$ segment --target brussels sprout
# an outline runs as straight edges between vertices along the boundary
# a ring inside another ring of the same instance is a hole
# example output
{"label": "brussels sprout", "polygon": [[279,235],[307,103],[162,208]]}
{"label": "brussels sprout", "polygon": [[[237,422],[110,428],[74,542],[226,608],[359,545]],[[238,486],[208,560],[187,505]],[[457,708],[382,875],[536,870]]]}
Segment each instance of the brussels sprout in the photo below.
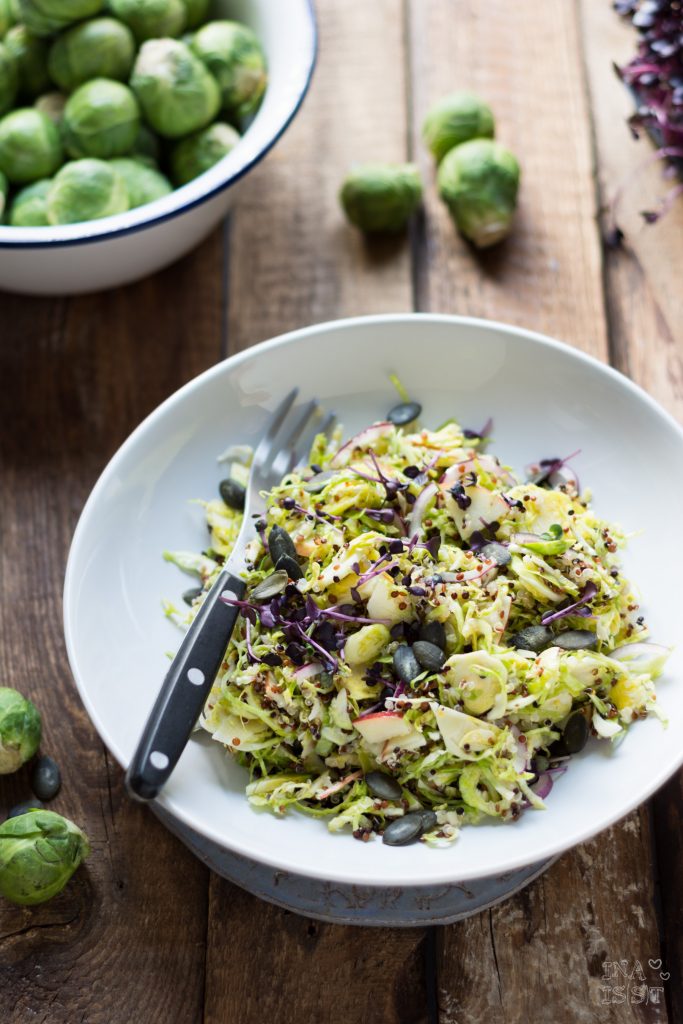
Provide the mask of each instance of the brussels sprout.
{"label": "brussels sprout", "polygon": [[38,36],[32,35],[24,25],[18,24],[11,28],[7,34],[4,41],[6,47],[14,58],[18,74],[18,91],[21,96],[32,99],[51,86],[47,68],[47,53],[48,49],[46,41]]}
{"label": "brussels sprout", "polygon": [[65,95],[57,91],[45,93],[37,98],[34,104],[34,108],[44,113],[57,125],[61,124],[67,99]]}
{"label": "brussels sprout", "polygon": [[129,207],[128,196],[124,180],[118,171],[107,162],[96,159],[83,159],[65,164],[54,178],[48,194],[47,211],[50,225],[73,223],[97,219],[126,211]]}
{"label": "brussels sprout", "polygon": [[0,775],[14,772],[35,754],[39,746],[41,735],[41,717],[36,707],[13,688],[0,687]]}
{"label": "brussels sprout", "polygon": [[77,22],[101,12],[106,0],[15,0],[19,16],[17,20],[21,21],[32,34],[39,36],[49,36]]}
{"label": "brussels sprout", "polygon": [[211,0],[182,0],[186,14],[186,18],[185,25],[187,29],[195,29],[206,21]]}
{"label": "brussels sprout", "polygon": [[0,40],[4,37],[9,29],[16,21],[12,0],[0,0]]}
{"label": "brussels sprout", "polygon": [[20,184],[29,183],[52,175],[62,163],[63,151],[58,129],[46,114],[33,108],[22,108],[5,115],[0,122],[0,169],[4,172],[11,183]]}
{"label": "brussels sprout", "polygon": [[240,135],[232,126],[217,122],[177,143],[172,150],[170,160],[172,176],[176,185],[183,185],[206,171],[226,155],[239,141]]}
{"label": "brussels sprout", "polygon": [[393,232],[401,230],[421,201],[422,195],[422,185],[418,169],[414,164],[397,165],[367,164],[358,167],[351,171],[344,181],[340,194],[340,199],[349,221],[365,232]]}
{"label": "brussels sprout", "polygon": [[155,131],[166,138],[178,138],[203,128],[215,118],[220,107],[220,93],[215,80],[189,48],[179,41],[170,39],[153,39],[144,43],[139,52],[133,71],[130,84],[138,99],[146,120]]}
{"label": "brussels sprout", "polygon": [[152,131],[143,124],[141,124],[137,135],[130,152],[129,156],[140,161],[151,162],[154,166],[159,161],[160,155],[160,146],[159,141]]}
{"label": "brussels sprout", "polygon": [[137,100],[129,88],[124,84],[104,78],[96,78],[81,85],[69,98],[65,106],[62,130],[65,148],[69,156],[76,158],[91,156],[104,159],[125,154],[131,150],[137,136],[140,124],[140,114]]}
{"label": "brussels sprout", "polygon": [[18,72],[15,61],[4,43],[0,42],[0,115],[11,109],[15,101],[18,90]]}
{"label": "brussels sprout", "polygon": [[35,905],[49,900],[63,889],[80,864],[90,854],[90,845],[87,836],[71,821],[54,812],[38,809],[7,820],[0,826],[0,894],[17,905]]}
{"label": "brussels sprout", "polygon": [[436,103],[429,111],[423,123],[422,133],[424,141],[438,162],[454,147],[475,138],[492,138],[494,134],[494,118],[490,107],[474,94],[462,91],[448,96]]}
{"label": "brussels sprout", "polygon": [[168,179],[155,168],[150,166],[146,163],[132,158],[118,158],[110,161],[111,165],[117,170],[125,182],[129,203],[131,209],[144,205],[171,192],[172,187]]}
{"label": "brussels sprout", "polygon": [[177,37],[183,32],[186,20],[186,9],[182,0],[110,0],[109,7],[114,16],[130,28],[139,43],[151,38],[168,37]]}
{"label": "brussels sprout", "polygon": [[4,173],[0,171],[0,223],[3,223],[4,219],[4,215],[9,189],[9,183]]}
{"label": "brussels sprout", "polygon": [[14,197],[9,210],[9,225],[21,227],[47,226],[49,222],[47,216],[47,197],[51,184],[51,179],[43,179],[21,189]]}
{"label": "brussels sprout", "polygon": [[196,32],[192,44],[192,49],[208,68],[219,83],[223,108],[240,120],[246,119],[258,108],[267,83],[267,74],[264,55],[258,39],[248,27],[236,22],[224,20],[209,22]]}
{"label": "brussels sprout", "polygon": [[55,40],[50,49],[48,59],[48,71],[53,81],[66,92],[71,92],[84,82],[97,77],[123,81],[128,79],[135,58],[135,41],[129,27],[112,18],[102,17],[84,22],[67,30]]}
{"label": "brussels sprout", "polygon": [[500,144],[487,139],[477,139],[463,144],[450,151],[439,166],[438,177],[439,192],[460,232],[480,248],[491,246],[506,237],[509,233],[516,204],[520,173],[519,165],[513,154]]}

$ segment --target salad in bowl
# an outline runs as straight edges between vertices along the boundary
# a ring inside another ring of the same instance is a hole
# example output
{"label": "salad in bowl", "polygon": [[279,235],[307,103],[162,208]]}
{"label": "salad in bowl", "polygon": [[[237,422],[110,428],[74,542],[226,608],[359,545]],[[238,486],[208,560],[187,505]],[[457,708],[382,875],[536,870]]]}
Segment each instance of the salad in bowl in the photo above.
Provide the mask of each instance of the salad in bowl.
{"label": "salad in bowl", "polygon": [[[452,842],[464,826],[491,819],[512,823],[528,811],[543,810],[554,783],[591,738],[619,744],[638,719],[661,714],[654,686],[670,650],[650,641],[638,597],[622,570],[620,555],[626,539],[620,527],[597,516],[573,468],[574,458],[547,457],[518,475],[491,451],[492,422],[475,432],[450,419],[433,429],[422,424],[422,409],[394,379],[402,398],[387,415],[350,438],[318,436],[306,464],[287,474],[267,496],[267,510],[247,551],[245,599],[228,598],[242,611],[199,724],[250,774],[245,790],[251,805],[282,815],[292,808],[324,821],[329,830],[397,846],[420,840],[435,846]],[[191,623],[237,537],[242,518],[251,449],[238,445],[223,456],[230,468],[216,498],[203,503],[211,541],[204,552],[170,551],[164,557],[200,579],[186,594],[187,613],[167,603],[166,613],[183,627]]]}

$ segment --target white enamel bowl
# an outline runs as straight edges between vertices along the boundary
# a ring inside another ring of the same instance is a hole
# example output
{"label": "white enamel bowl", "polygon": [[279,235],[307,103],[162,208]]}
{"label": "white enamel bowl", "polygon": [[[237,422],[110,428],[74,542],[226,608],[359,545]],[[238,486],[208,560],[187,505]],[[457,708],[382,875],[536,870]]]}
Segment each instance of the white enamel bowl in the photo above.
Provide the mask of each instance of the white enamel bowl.
{"label": "white enamel bowl", "polygon": [[[65,626],[69,657],[80,694],[105,744],[124,767],[128,762],[168,664],[166,653],[178,648],[179,633],[161,614],[162,597],[179,602],[189,578],[160,557],[164,548],[202,550],[207,538],[201,509],[189,499],[214,496],[222,472],[215,458],[230,443],[255,441],[269,413],[287,390],[298,384],[303,398],[316,395],[335,411],[350,433],[383,416],[396,397],[387,375],[394,370],[423,405],[423,423],[435,425],[452,416],[474,429],[494,417],[494,452],[518,469],[540,458],[582,450],[573,462],[584,484],[593,487],[596,510],[636,533],[625,562],[640,589],[654,640],[673,645],[681,638],[683,547],[680,543],[680,482],[683,477],[683,431],[652,399],[621,375],[558,342],[503,324],[443,316],[396,315],[348,320],[306,328],[262,344],[214,367],[179,390],[142,423],[109,463],[86,504],[70,550],[65,591]],[[468,827],[448,849],[435,850],[419,844],[397,849],[328,833],[323,823],[294,814],[282,819],[252,810],[243,795],[248,776],[207,736],[191,740],[160,801],[171,815],[220,846],[286,871],[358,885],[422,885],[487,877],[543,860],[597,833],[648,797],[683,761],[683,650],[678,647],[658,688],[670,724],[667,730],[655,719],[638,723],[616,751],[592,741],[555,786],[544,812],[527,811],[516,824]]]}
{"label": "white enamel bowl", "polygon": [[269,72],[269,84],[259,111],[237,146],[209,171],[169,195],[131,211],[95,221],[54,227],[20,228],[0,225],[0,289],[31,294],[76,294],[108,288],[134,281],[167,265],[192,249],[222,220],[238,194],[245,176],[267,153],[283,133],[299,109],[309,84],[315,62],[317,39],[312,0],[213,0],[212,15],[234,18],[253,27],[265,49]]}

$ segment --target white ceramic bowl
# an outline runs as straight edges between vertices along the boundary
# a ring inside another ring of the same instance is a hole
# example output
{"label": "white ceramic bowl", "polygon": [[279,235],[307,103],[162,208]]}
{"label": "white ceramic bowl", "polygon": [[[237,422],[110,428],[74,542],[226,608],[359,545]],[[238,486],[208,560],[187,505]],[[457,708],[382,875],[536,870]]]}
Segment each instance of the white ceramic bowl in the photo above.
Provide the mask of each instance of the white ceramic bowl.
{"label": "white ceramic bowl", "polygon": [[[255,441],[269,412],[288,389],[298,384],[303,397],[315,395],[336,411],[350,432],[383,416],[396,397],[386,375],[394,370],[424,406],[423,421],[435,425],[452,415],[473,428],[494,416],[494,452],[519,469],[535,459],[582,450],[573,462],[584,484],[593,487],[596,510],[641,534],[632,540],[625,565],[641,589],[654,640],[669,645],[680,641],[683,547],[680,543],[680,481],[683,477],[683,431],[652,399],[623,376],[580,353],[544,337],[496,323],[444,316],[398,315],[347,320],[303,329],[245,351],[209,370],[177,392],[142,423],[108,465],[89,498],[75,534],[65,581],[65,630],[70,661],[80,694],[104,742],[123,766],[127,764],[168,664],[165,652],[178,648],[179,634],[160,612],[162,596],[178,601],[189,579],[161,558],[163,548],[200,550],[207,542],[202,510],[188,499],[213,496],[222,473],[215,457],[230,443]],[[677,648],[659,685],[660,701],[671,721],[667,730],[654,718],[637,724],[619,748],[591,743],[554,787],[545,812],[527,811],[516,824],[468,827],[448,849],[435,850],[419,844],[397,849],[328,833],[323,823],[294,814],[282,819],[252,810],[243,795],[248,776],[207,736],[192,740],[161,797],[162,807],[197,832],[227,849],[294,873],[363,885],[420,885],[485,877],[543,860],[595,834],[636,806],[666,780],[683,760],[683,649]]]}
{"label": "white ceramic bowl", "polygon": [[117,286],[140,278],[171,263],[194,247],[220,222],[238,194],[244,175],[264,157],[292,121],[307,91],[315,62],[317,39],[312,0],[213,0],[212,13],[216,16],[233,18],[252,26],[264,46],[269,70],[269,84],[257,115],[234,150],[203,175],[165,197],[125,213],[94,221],[54,227],[20,228],[0,225],[0,289],[31,294],[76,294]]}

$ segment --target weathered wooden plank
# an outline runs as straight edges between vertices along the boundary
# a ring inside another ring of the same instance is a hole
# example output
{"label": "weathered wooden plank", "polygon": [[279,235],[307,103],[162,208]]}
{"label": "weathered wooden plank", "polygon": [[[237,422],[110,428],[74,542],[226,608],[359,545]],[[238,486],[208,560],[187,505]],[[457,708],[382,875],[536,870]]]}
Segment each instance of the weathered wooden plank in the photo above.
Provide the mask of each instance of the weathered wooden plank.
{"label": "weathered wooden plank", "polygon": [[[657,208],[658,201],[673,184],[662,179],[663,164],[650,162],[654,150],[646,136],[640,142],[633,139],[625,121],[633,109],[631,98],[612,70],[612,62],[625,63],[635,52],[639,34],[615,13],[610,6],[582,0],[581,6],[587,75],[593,115],[601,205],[609,210],[618,191],[622,193],[617,206],[617,219],[626,236],[621,248],[605,252],[605,279],[614,361],[680,419],[683,414],[683,322],[681,318],[680,249],[683,232],[683,202],[678,202],[661,222],[648,227],[642,220],[640,210]],[[607,212],[602,218],[607,228],[612,217]]]}
{"label": "weathered wooden plank", "polygon": [[[211,272],[223,250],[219,232],[189,259],[137,286],[77,300],[36,300],[2,295],[3,344],[0,348],[3,426],[0,436],[2,487],[0,566],[0,678],[31,696],[42,709],[45,727],[43,749],[56,757],[63,770],[63,790],[51,806],[83,825],[93,844],[92,856],[63,893],[47,905],[30,909],[0,906],[0,1016],[5,1024],[24,1024],[28,1020],[50,1024],[122,1024],[137,1021],[191,1024],[202,1020],[204,955],[208,873],[150,814],[124,796],[121,771],[105,753],[72,685],[62,638],[61,595],[66,553],[80,508],[104,462],[135,425],[173,389],[217,359],[221,330],[220,276]],[[0,803],[3,808],[29,796],[27,773],[0,778]]]}
{"label": "weathered wooden plank", "polygon": [[[431,101],[455,88],[471,88],[489,100],[498,118],[498,137],[518,153],[524,170],[518,221],[513,236],[495,251],[476,255],[456,234],[433,190],[428,199],[417,295],[421,307],[493,317],[544,331],[605,359],[608,349],[590,136],[576,6],[563,0],[478,5],[460,0],[413,0],[410,7],[414,103],[413,132],[415,152],[429,176],[434,172],[419,139],[420,124]],[[660,955],[653,901],[648,820],[643,814],[633,816],[597,840],[562,857],[540,881],[496,910],[440,932],[438,997],[441,1024],[495,1023],[529,1018],[556,1023],[601,1020],[667,1020],[664,1006],[612,1005],[601,991],[603,964],[613,959],[643,960]]]}
{"label": "weathered wooden plank", "polygon": [[[602,358],[606,355],[604,311],[600,288],[600,252],[594,229],[595,198],[591,180],[591,154],[573,3],[564,0],[476,3],[465,0],[410,0],[414,153],[429,185],[418,279],[419,308],[489,317],[544,331]],[[436,195],[434,162],[420,140],[420,129],[426,111],[435,100],[459,88],[473,89],[490,103],[497,118],[497,138],[516,153],[523,167],[520,201],[514,233],[504,244],[479,255],[456,234],[446,209]]]}
{"label": "weathered wooden plank", "polygon": [[[353,161],[405,159],[407,142],[405,106],[405,54],[401,0],[382,0],[369,5],[361,0],[328,0],[317,5],[321,31],[321,58],[311,92],[295,126],[250,183],[232,217],[229,268],[229,339],[232,352],[296,326],[345,315],[412,308],[412,294],[409,247],[406,239],[369,245],[343,221],[336,196],[343,174]],[[212,1024],[228,1020],[251,1024],[265,1019],[346,1024],[363,1021],[390,1024],[401,1021],[417,1024],[426,1019],[422,958],[423,931],[367,931],[312,922],[262,903],[214,877],[211,888],[205,1019]]]}
{"label": "weathered wooden plank", "polygon": [[405,237],[367,241],[345,222],[336,197],[345,173],[353,164],[374,160],[401,161],[406,158],[407,141],[402,0],[382,0],[368,5],[360,0],[326,0],[317,6],[321,32],[319,61],[311,89],[298,120],[262,167],[251,178],[232,217],[229,269],[229,338],[232,351],[291,329],[335,317],[411,309],[410,250]]}
{"label": "weathered wooden plank", "polygon": [[[672,185],[663,181],[661,164],[645,165],[653,152],[649,140],[634,141],[624,122],[632,109],[630,97],[611,71],[610,62],[624,63],[634,53],[638,37],[629,23],[618,18],[609,7],[582,0],[583,34],[594,124],[599,184],[603,205],[608,208],[621,183],[624,191],[616,214],[626,237],[620,249],[605,251],[605,281],[613,356],[617,366],[632,376],[679,419],[683,419],[683,323],[681,319],[680,250],[683,233],[683,203],[679,201],[660,222],[652,226],[643,225],[639,210],[658,206],[656,200]],[[663,950],[671,977],[665,981],[671,1018],[677,1024],[683,1021],[683,900],[681,814],[683,803],[683,773],[679,773],[653,800],[656,849],[660,883]]]}

